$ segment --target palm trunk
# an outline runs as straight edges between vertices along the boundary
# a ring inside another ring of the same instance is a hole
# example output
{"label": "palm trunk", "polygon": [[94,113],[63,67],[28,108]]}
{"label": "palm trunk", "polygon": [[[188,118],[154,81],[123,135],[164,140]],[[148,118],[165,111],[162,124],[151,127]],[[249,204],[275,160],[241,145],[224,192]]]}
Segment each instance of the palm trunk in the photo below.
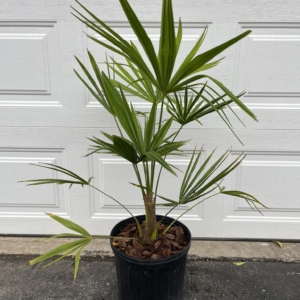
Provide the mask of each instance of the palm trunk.
{"label": "palm trunk", "polygon": [[151,193],[146,195],[144,201],[145,201],[146,219],[146,226],[144,234],[144,242],[148,244],[151,244],[155,241],[151,239],[151,236],[155,227],[157,222],[156,219],[156,208],[153,197],[153,194]]}

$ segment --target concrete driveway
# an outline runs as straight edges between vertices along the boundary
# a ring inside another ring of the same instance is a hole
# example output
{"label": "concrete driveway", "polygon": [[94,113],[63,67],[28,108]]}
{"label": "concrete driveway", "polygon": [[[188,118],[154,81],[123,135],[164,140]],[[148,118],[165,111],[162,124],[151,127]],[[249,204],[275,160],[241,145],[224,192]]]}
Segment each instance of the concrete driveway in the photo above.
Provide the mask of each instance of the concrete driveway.
{"label": "concrete driveway", "polygon": [[[213,299],[263,299],[300,300],[300,243],[283,243],[281,249],[277,243],[269,242],[231,242],[193,241],[187,264],[184,289],[184,300]],[[114,267],[114,260],[111,254],[107,241],[98,241],[84,253],[75,285],[73,283],[73,258],[66,259],[45,269],[41,269],[42,263],[32,267],[28,266],[26,262],[42,252],[56,246],[52,243],[37,243],[37,238],[0,237],[0,299],[6,300],[21,299],[73,299],[84,299],[117,300],[117,292],[116,275]],[[244,261],[245,264],[238,266],[234,263]],[[62,239],[54,241],[62,244]]]}

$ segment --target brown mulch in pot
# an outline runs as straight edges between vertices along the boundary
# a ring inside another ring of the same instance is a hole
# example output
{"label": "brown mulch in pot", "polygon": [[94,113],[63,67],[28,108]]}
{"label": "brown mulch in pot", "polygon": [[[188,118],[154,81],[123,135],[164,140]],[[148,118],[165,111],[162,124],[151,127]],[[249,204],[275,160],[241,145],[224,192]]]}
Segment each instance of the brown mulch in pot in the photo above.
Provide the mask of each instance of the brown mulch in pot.
{"label": "brown mulch in pot", "polygon": [[[116,238],[113,239],[113,244],[117,249],[130,256],[141,259],[159,259],[167,257],[175,254],[179,252],[185,248],[189,241],[185,235],[182,227],[178,226],[174,226],[169,229],[165,235],[162,235],[162,233],[168,225],[160,224],[158,230],[158,236],[156,240],[151,244],[147,244],[141,241],[138,233],[136,223],[129,223],[120,231]],[[145,228],[145,222],[144,221],[141,225],[143,231]]]}

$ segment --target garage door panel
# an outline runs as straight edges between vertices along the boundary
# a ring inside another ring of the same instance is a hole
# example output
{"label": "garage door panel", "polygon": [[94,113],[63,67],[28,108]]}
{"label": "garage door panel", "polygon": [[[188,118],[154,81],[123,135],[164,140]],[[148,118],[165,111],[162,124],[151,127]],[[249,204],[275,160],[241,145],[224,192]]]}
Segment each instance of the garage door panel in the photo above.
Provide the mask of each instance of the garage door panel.
{"label": "garage door panel", "polygon": [[[74,54],[88,65],[86,47],[93,53],[101,69],[104,69],[105,50],[86,38],[84,32],[94,35],[70,14],[69,1],[47,1],[26,0],[21,1],[2,1],[0,29],[0,63],[3,70],[0,77],[0,233],[31,234],[47,234],[63,232],[63,227],[44,215],[44,211],[60,214],[85,227],[94,234],[108,234],[111,226],[129,214],[109,199],[86,188],[74,186],[69,190],[67,186],[52,186],[28,187],[15,181],[36,177],[61,176],[39,168],[29,166],[27,162],[36,162],[41,159],[67,167],[84,178],[94,176],[93,182],[100,188],[128,205],[134,213],[144,213],[139,192],[127,182],[136,181],[130,165],[116,157],[95,154],[88,158],[82,158],[90,149],[90,143],[85,137],[101,137],[100,129],[112,134],[117,133],[113,118],[106,113],[93,98],[73,72],[73,68],[79,71]],[[182,220],[190,227],[194,237],[235,238],[299,238],[299,183],[300,114],[299,67],[300,1],[285,2],[268,0],[263,3],[233,1],[223,4],[213,2],[185,1],[173,0],[176,21],[181,15],[184,27],[181,58],[186,55],[207,24],[209,31],[201,52],[213,47],[251,28],[252,33],[236,45],[226,50],[220,57],[227,56],[211,74],[235,92],[248,90],[243,100],[257,116],[259,122],[251,121],[238,107],[232,107],[245,123],[245,128],[228,112],[236,133],[244,141],[242,146],[217,115],[209,115],[202,119],[203,127],[196,123],[189,124],[179,135],[179,140],[192,140],[184,149],[190,155],[195,145],[199,148],[204,144],[205,154],[216,148],[215,157],[232,147],[232,159],[242,152],[249,153],[239,171],[231,175],[224,184],[228,188],[239,188],[256,196],[271,209],[262,209],[264,216],[250,210],[244,201],[221,196],[210,200],[189,212]],[[83,3],[97,15],[128,39],[135,39],[117,0],[88,1]],[[145,26],[157,49],[158,43],[161,6],[144,0],[130,1]],[[163,178],[159,193],[169,197],[176,197],[179,183],[170,176]],[[149,103],[139,99],[127,97],[141,111],[149,111]],[[184,169],[187,165],[187,157],[175,158],[171,161],[177,166]],[[184,207],[171,214],[176,217],[183,211]]]}
{"label": "garage door panel", "polygon": [[0,53],[1,57],[5,57],[1,64],[0,102],[0,106],[55,106],[62,105],[61,100],[61,87],[59,63],[59,56],[57,22],[53,21],[0,21],[0,38],[1,44]]}
{"label": "garage door panel", "polygon": [[[250,208],[244,200],[236,198],[234,201],[227,201],[227,211],[225,219],[234,219],[259,220],[265,222],[269,220],[278,221],[286,221],[295,220],[300,221],[300,202],[294,199],[299,199],[300,187],[299,183],[300,177],[300,152],[284,152],[286,151],[277,152],[265,151],[257,152],[245,151],[246,156],[239,168],[235,173],[231,175],[231,180],[230,189],[248,191],[265,204],[269,208],[260,208],[263,215],[259,215]],[[232,152],[232,159],[241,153],[239,152]]]}
{"label": "garage door panel", "polygon": [[[90,177],[94,177],[94,184],[101,190],[116,199],[126,207],[134,214],[145,214],[143,200],[139,189],[130,184],[133,183],[138,184],[136,177],[131,164],[122,159],[114,157],[110,155],[98,154],[94,154],[90,159]],[[180,187],[186,168],[189,162],[186,158],[175,158],[166,160],[183,172],[174,170],[177,174],[177,178],[167,171],[163,170],[161,176],[161,182],[158,190],[158,194],[178,202]],[[120,207],[120,205],[108,197],[94,190],[90,193],[91,197],[91,218],[106,218],[109,216],[117,218],[127,213],[125,209]],[[186,220],[190,217],[201,219],[202,208],[197,207],[185,215]],[[194,204],[189,204],[178,207],[171,215],[178,216]],[[164,207],[158,207],[158,213],[166,213],[172,208]],[[157,198],[157,203],[166,203],[163,199]],[[191,155],[191,150],[184,153],[189,156]],[[202,163],[205,158],[205,153],[202,156]],[[160,168],[156,167],[157,175]],[[139,172],[142,172],[141,167]]]}
{"label": "garage door panel", "polygon": [[[1,189],[1,195],[7,195],[0,198],[0,217],[17,216],[23,215],[23,217],[36,216],[43,216],[45,211],[50,211],[58,214],[67,216],[69,214],[68,193],[65,186],[51,185],[41,185],[34,187],[27,187],[24,183],[18,182],[24,180],[42,178],[57,178],[57,174],[51,170],[42,168],[33,167],[31,164],[36,164],[42,162],[61,165],[65,165],[64,153],[64,149],[40,149],[18,148],[2,148],[0,151],[0,165],[1,171],[0,175]],[[18,185],[16,186],[17,181]]]}
{"label": "garage door panel", "polygon": [[245,96],[245,102],[258,105],[262,105],[272,108],[276,105],[282,109],[289,108],[299,108],[300,103],[299,100],[300,95],[299,88],[300,72],[299,74],[300,63],[299,58],[300,36],[300,23],[272,22],[250,22],[248,23],[239,23],[240,28],[240,32],[251,29],[252,33],[246,38],[244,42],[239,44],[236,59],[237,72],[234,80],[238,89],[245,88],[247,92]]}
{"label": "garage door panel", "polygon": [[[42,110],[34,105],[34,107],[28,107],[24,108],[18,107],[14,108],[10,107],[4,107],[0,109],[0,126],[5,127],[12,127],[12,124],[19,127],[57,127],[72,128],[76,127],[95,128],[101,129],[114,127],[115,124],[113,118],[102,108],[98,106],[86,108],[82,107],[73,108],[69,107],[47,107]],[[287,108],[287,105],[276,105],[272,108],[267,104],[253,104],[248,105],[257,117],[258,122],[253,121],[239,109],[235,108],[234,110],[246,126],[247,130],[300,130],[300,106]],[[219,116],[213,115],[208,115],[201,119],[203,126],[196,122],[189,123],[185,128],[189,130],[196,129],[221,129],[228,130],[223,121]],[[225,111],[232,120],[231,122],[235,130],[241,132],[241,137],[248,134],[242,132],[245,128],[229,111]],[[82,100],[84,97],[84,92],[82,89],[82,93],[73,98],[74,100],[78,99]],[[139,111],[147,111],[149,108],[142,108],[140,101],[139,104]],[[179,128],[179,124],[173,123],[174,128]],[[290,136],[291,133],[285,133]]]}

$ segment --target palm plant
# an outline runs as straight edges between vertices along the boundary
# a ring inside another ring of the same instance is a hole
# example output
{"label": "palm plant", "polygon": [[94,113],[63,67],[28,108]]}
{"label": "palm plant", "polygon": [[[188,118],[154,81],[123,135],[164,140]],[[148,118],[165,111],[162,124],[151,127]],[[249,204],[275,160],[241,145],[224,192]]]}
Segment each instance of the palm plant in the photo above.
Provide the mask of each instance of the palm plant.
{"label": "palm plant", "polygon": [[[101,71],[91,52],[87,52],[91,67],[91,71],[76,57],[82,72],[74,70],[76,74],[90,92],[107,111],[115,122],[119,135],[113,135],[103,132],[103,138],[91,137],[93,151],[86,156],[96,153],[107,153],[119,156],[131,163],[136,175],[137,182],[132,184],[140,189],[146,217],[146,226],[143,230],[136,219],[139,235],[143,243],[151,244],[156,240],[159,223],[156,219],[156,208],[158,204],[170,207],[168,214],[178,206],[192,202],[194,203],[189,210],[215,195],[222,194],[242,198],[253,208],[258,210],[257,204],[261,204],[254,196],[241,191],[230,191],[221,186],[222,180],[242,162],[244,156],[240,156],[223,168],[220,168],[229,154],[229,150],[212,162],[213,152],[200,164],[201,150],[194,150],[182,181],[180,192],[176,200],[157,194],[163,167],[172,176],[176,175],[176,167],[166,161],[168,155],[183,155],[181,149],[188,141],[176,139],[184,126],[195,121],[201,124],[200,118],[208,114],[218,114],[232,132],[236,135],[224,109],[232,110],[229,106],[232,102],[251,118],[256,120],[255,116],[239,99],[244,93],[235,95],[218,80],[203,72],[218,65],[220,59],[213,60],[219,54],[248,35],[250,31],[245,32],[220,45],[200,54],[198,53],[207,33],[207,27],[192,49],[177,69],[174,68],[182,38],[182,24],[180,19],[176,33],[171,0],[163,0],[159,49],[157,54],[153,45],[143,26],[132,9],[127,0],[119,0],[124,12],[143,50],[143,54],[132,41],[127,41],[79,2],[82,11],[73,8],[73,14],[92,31],[104,38],[100,40],[88,34],[87,37],[121,57],[123,62],[112,57],[106,61],[108,72]],[[75,278],[77,272],[81,251],[94,237],[78,225],[50,213],[50,217],[78,233],[57,235],[81,238],[80,240],[60,247],[31,261],[30,265],[62,253],[61,258],[76,251],[75,266]],[[86,180],[65,168],[41,162],[40,167],[48,168],[67,175],[70,179],[45,179],[27,180],[29,185],[48,184],[52,183],[88,186],[95,189],[116,201],[134,217],[122,203],[92,185],[92,178]],[[140,113],[126,100],[126,95],[132,95],[152,104],[149,113]],[[173,123],[179,123],[179,129],[174,132],[171,127]],[[163,203],[157,203],[158,198],[162,199]],[[171,227],[171,223],[163,234]]]}

